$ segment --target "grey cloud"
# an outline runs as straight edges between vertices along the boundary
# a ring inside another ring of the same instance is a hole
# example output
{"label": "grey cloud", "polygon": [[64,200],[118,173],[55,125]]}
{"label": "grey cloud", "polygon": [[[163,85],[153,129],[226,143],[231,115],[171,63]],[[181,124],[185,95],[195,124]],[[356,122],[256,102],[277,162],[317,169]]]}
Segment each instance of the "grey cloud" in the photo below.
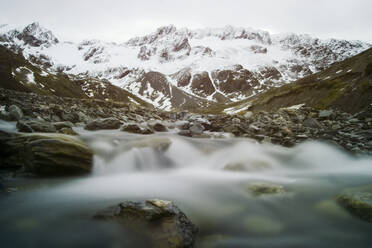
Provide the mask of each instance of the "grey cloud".
{"label": "grey cloud", "polygon": [[3,0],[0,9],[1,22],[23,25],[38,20],[42,25],[51,29],[58,35],[68,39],[79,40],[86,38],[96,38],[108,40],[123,41],[131,37],[148,33],[162,25],[174,24],[179,27],[199,28],[204,27],[221,27],[227,25],[250,27],[267,30],[274,33],[285,32],[307,33],[323,38],[330,38],[357,39],[372,42],[372,30],[369,25],[372,21],[372,16],[369,12],[372,8],[372,1],[368,0],[222,0],[147,0],[127,0],[123,1],[115,0],[68,0],[62,1],[40,0]]}

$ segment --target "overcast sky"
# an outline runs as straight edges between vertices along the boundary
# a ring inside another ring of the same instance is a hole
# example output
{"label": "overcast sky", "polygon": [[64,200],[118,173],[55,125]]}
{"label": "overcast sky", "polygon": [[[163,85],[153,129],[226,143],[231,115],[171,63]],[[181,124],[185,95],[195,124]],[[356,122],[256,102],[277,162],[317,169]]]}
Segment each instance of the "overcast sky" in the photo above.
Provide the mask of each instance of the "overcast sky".
{"label": "overcast sky", "polygon": [[160,26],[172,24],[178,27],[198,28],[209,27],[222,27],[228,25],[243,27],[249,27],[266,30],[272,33],[291,32],[304,33],[323,38],[331,38],[356,39],[372,42],[372,0],[1,0],[0,7],[0,23],[5,23],[19,25],[24,25],[37,21],[43,26],[52,30],[59,38],[77,41],[94,38],[110,41],[122,42],[132,37],[146,34],[153,31]]}

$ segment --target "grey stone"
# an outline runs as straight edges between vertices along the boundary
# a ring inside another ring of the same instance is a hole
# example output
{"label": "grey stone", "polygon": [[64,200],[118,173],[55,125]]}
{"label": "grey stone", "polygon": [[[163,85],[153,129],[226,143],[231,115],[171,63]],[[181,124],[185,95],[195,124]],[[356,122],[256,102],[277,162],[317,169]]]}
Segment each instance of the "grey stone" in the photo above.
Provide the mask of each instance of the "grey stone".
{"label": "grey stone", "polygon": [[238,118],[233,118],[232,121],[233,124],[240,124],[241,122],[242,121]]}
{"label": "grey stone", "polygon": [[253,116],[253,113],[250,111],[249,111],[244,114],[244,118],[249,119]]}
{"label": "grey stone", "polygon": [[77,116],[79,120],[77,121],[86,123],[92,121],[92,119],[87,116],[87,115],[80,111],[78,113],[77,111]]}
{"label": "grey stone", "polygon": [[152,134],[153,132],[153,131],[146,127],[143,127],[137,124],[124,124],[121,128],[120,130],[123,131],[132,133],[143,134]]}
{"label": "grey stone", "polygon": [[194,123],[189,129],[189,130],[191,133],[191,135],[198,135],[202,134],[205,129],[204,126],[199,123]]}
{"label": "grey stone", "polygon": [[164,125],[159,121],[153,121],[148,123],[149,128],[153,129],[155,131],[160,132],[164,132],[168,131],[167,127]]}
{"label": "grey stone", "polygon": [[115,118],[106,118],[104,119],[98,119],[88,123],[84,128],[84,129],[92,131],[97,130],[102,130],[119,129],[122,124],[123,123],[119,120]]}
{"label": "grey stone", "polygon": [[305,119],[303,123],[303,126],[311,128],[322,128],[322,125],[316,120],[310,117],[309,117]]}
{"label": "grey stone", "polygon": [[331,116],[334,112],[333,110],[323,110],[319,112],[318,117],[321,118],[327,118]]}
{"label": "grey stone", "polygon": [[23,117],[23,113],[21,109],[19,107],[15,105],[11,105],[9,108],[8,112],[9,112],[10,119],[13,121],[18,121],[22,119]]}
{"label": "grey stone", "polygon": [[155,199],[142,202],[123,202],[117,205],[105,209],[97,213],[94,218],[98,220],[109,221],[113,221],[132,231],[137,235],[139,235],[145,239],[149,240],[153,247],[172,248],[190,248],[194,247],[198,230],[198,229],[176,205],[169,201]]}

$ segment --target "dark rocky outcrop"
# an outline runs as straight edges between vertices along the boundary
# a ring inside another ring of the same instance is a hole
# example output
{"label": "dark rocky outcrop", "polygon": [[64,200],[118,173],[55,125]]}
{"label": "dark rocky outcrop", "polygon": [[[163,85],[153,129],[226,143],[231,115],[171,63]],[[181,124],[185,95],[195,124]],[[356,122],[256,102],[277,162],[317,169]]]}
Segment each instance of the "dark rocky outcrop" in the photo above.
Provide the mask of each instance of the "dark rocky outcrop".
{"label": "dark rocky outcrop", "polygon": [[245,69],[241,69],[237,70],[219,70],[212,72],[212,77],[218,89],[222,92],[226,94],[234,94],[250,95],[252,92],[251,88],[258,86],[259,82],[253,74],[249,71]]}
{"label": "dark rocky outcrop", "polygon": [[214,93],[215,91],[214,87],[210,78],[208,72],[203,72],[199,74],[195,74],[193,78],[192,79],[191,85],[193,93],[200,96],[205,97],[210,95]]}
{"label": "dark rocky outcrop", "polygon": [[138,235],[142,236],[150,242],[151,247],[166,248],[189,248],[194,247],[198,229],[174,203],[162,200],[148,200],[144,202],[125,202],[121,203],[116,206],[110,207],[99,212],[93,217],[98,220],[111,221],[116,222]]}
{"label": "dark rocky outcrop", "polygon": [[191,125],[189,129],[191,135],[198,135],[202,134],[205,129],[203,125],[199,123],[194,123],[196,124]]}

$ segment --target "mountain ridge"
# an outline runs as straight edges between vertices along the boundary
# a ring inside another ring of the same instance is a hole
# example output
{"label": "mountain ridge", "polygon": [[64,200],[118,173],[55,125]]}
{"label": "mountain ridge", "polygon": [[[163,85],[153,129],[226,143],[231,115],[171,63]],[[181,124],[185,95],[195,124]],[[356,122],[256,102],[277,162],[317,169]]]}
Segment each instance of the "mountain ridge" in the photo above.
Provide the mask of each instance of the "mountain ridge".
{"label": "mountain ridge", "polygon": [[52,73],[62,72],[77,76],[85,76],[107,81],[130,92],[143,100],[159,108],[167,110],[174,109],[202,108],[218,103],[226,103],[240,101],[264,92],[270,88],[277,87],[322,70],[337,62],[341,61],[371,47],[368,43],[333,39],[323,40],[306,35],[272,35],[265,31],[248,28],[237,28],[230,26],[223,28],[211,28],[192,30],[186,28],[178,29],[172,25],[158,28],[155,32],[145,36],[133,38],[121,44],[104,42],[97,40],[88,40],[78,43],[60,41],[51,31],[42,27],[37,23],[33,23],[20,30],[0,26],[0,43],[13,51],[19,49],[32,64]]}

